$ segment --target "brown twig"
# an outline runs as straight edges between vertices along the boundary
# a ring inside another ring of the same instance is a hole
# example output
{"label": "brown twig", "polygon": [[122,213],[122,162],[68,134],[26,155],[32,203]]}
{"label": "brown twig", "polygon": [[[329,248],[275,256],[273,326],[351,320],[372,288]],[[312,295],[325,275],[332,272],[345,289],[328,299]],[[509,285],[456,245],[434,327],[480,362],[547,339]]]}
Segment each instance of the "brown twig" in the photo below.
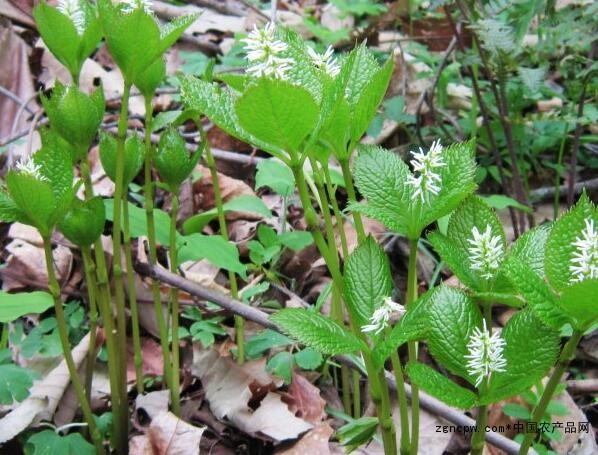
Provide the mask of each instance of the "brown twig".
{"label": "brown twig", "polygon": [[594,394],[598,393],[598,378],[591,378],[593,379],[574,380],[570,380],[566,381],[567,389],[571,394]]}
{"label": "brown twig", "polygon": [[[142,275],[148,276],[165,284],[176,287],[196,297],[210,301],[228,310],[234,314],[239,315],[264,327],[280,332],[279,328],[269,319],[266,313],[199,284],[195,283],[168,271],[160,266],[152,267],[148,263],[136,262],[135,267],[136,271]],[[422,407],[434,414],[440,416],[457,425],[475,425],[475,421],[456,410],[449,407],[440,401],[420,391],[419,396]],[[487,441],[511,455],[518,454],[519,444],[496,432],[489,432],[485,434]],[[351,358],[344,356],[336,356],[338,361],[360,371],[362,371]],[[385,372],[387,382],[391,388],[396,391],[396,383],[391,372]],[[407,396],[411,397],[411,387],[406,384],[405,389]]]}

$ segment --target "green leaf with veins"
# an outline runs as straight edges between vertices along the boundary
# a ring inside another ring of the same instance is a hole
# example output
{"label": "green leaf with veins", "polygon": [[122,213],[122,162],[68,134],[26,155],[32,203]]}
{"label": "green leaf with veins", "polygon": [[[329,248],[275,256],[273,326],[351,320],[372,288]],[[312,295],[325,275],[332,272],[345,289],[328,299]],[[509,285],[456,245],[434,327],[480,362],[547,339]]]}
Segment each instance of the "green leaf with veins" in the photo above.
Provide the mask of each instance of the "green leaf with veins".
{"label": "green leaf with veins", "polygon": [[418,385],[421,389],[450,406],[461,409],[469,409],[475,406],[477,402],[477,398],[476,394],[469,390],[458,385],[445,376],[441,374],[434,369],[427,365],[419,362],[409,362],[406,367],[406,372],[412,382]]}
{"label": "green leaf with veins", "polygon": [[29,389],[32,387],[34,379],[39,378],[39,375],[33,371],[11,363],[0,364],[0,404],[5,405],[12,405],[14,401],[20,402],[29,396]]}
{"label": "green leaf with veins", "polygon": [[31,436],[27,441],[24,449],[25,455],[50,455],[54,454],[69,455],[95,455],[96,453],[94,446],[87,442],[80,433],[72,433],[66,436],[62,436],[52,430],[44,430]]}
{"label": "green leaf with veins", "polygon": [[598,211],[596,207],[590,200],[585,192],[572,209],[560,217],[554,224],[546,243],[545,262],[545,266],[546,274],[551,284],[557,291],[561,291],[572,283],[576,276],[570,269],[574,255],[578,251],[578,247],[574,244],[578,238],[582,238],[582,233],[586,228],[586,220],[593,221],[594,231],[598,230]]}
{"label": "green leaf with veins", "polygon": [[526,310],[518,313],[513,316],[500,334],[505,341],[503,355],[506,361],[506,367],[504,372],[492,372],[489,389],[480,398],[482,405],[496,402],[523,392],[542,379],[556,361],[560,348],[560,337],[557,331],[544,325],[541,320],[530,311]]}
{"label": "green leaf with veins", "polygon": [[234,244],[226,240],[220,236],[209,236],[196,233],[186,236],[181,236],[178,241],[178,265],[187,261],[194,261],[202,259],[206,259],[215,266],[234,272],[245,278],[246,276],[246,267],[240,262],[238,249]]}
{"label": "green leaf with veins", "polygon": [[338,429],[336,433],[340,442],[346,449],[348,453],[350,453],[359,447],[369,442],[375,436],[378,425],[378,418],[365,416],[351,421]]}
{"label": "green leaf with veins", "polygon": [[552,223],[548,223],[537,226],[526,232],[515,240],[510,249],[507,255],[515,257],[527,264],[533,271],[543,278],[545,277],[544,266],[544,260],[546,243],[552,228]]}
{"label": "green leaf with veins", "polygon": [[[125,144],[123,179],[124,184],[127,185],[138,175],[144,162],[145,152],[145,147],[143,142],[136,134],[127,138]],[[100,134],[100,160],[103,168],[109,178],[115,183],[116,178],[116,167],[118,151],[117,141],[115,137],[107,133]]]}
{"label": "green leaf with veins", "polygon": [[558,302],[561,309],[565,313],[575,321],[574,326],[577,330],[586,330],[594,322],[598,319],[598,306],[595,301],[598,296],[598,279],[588,279],[576,283],[564,289]]}
{"label": "green leaf with veins", "polygon": [[349,310],[355,316],[360,327],[368,323],[376,309],[382,305],[385,298],[390,296],[392,289],[392,281],[388,259],[382,248],[378,245],[374,238],[370,236],[352,252],[346,263],[344,276],[345,280],[345,297]]}
{"label": "green leaf with veins", "polygon": [[479,309],[468,296],[459,290],[441,285],[431,298],[427,308],[428,320],[428,343],[432,356],[451,372],[468,380],[471,384],[475,384],[475,379],[470,374],[466,366],[467,360],[465,356],[469,354],[468,343],[475,329],[482,326],[482,317]]}
{"label": "green leaf with veins", "polygon": [[312,234],[308,231],[304,231],[296,230],[278,234],[277,238],[280,243],[284,246],[296,252],[300,251],[313,243],[313,239]]}
{"label": "green leaf with veins", "polygon": [[294,359],[296,363],[301,369],[308,370],[315,370],[322,364],[323,360],[322,354],[318,351],[312,348],[308,347],[294,354]]}
{"label": "green leaf with veins", "polygon": [[289,167],[282,163],[273,159],[266,160],[262,160],[256,165],[255,189],[257,190],[263,187],[268,187],[278,194],[284,197],[289,197],[294,193],[295,183],[293,174]]}
{"label": "green leaf with veins", "polygon": [[246,353],[249,358],[257,358],[270,349],[276,347],[280,347],[289,345],[293,343],[291,339],[284,335],[275,331],[268,329],[266,329],[251,337],[246,343]]}
{"label": "green leaf with veins", "polygon": [[235,108],[241,127],[262,141],[286,151],[291,155],[299,152],[303,142],[315,127],[318,115],[318,108],[312,95],[304,89],[288,82],[264,78],[260,78],[255,84],[250,86],[236,102]]}
{"label": "green leaf with veins", "polygon": [[291,337],[306,345],[314,348],[325,354],[332,354],[330,355],[349,353],[360,351],[367,348],[364,343],[337,323],[322,315],[304,309],[294,308],[282,309],[274,315],[270,316],[270,320],[278,326],[287,334]]}
{"label": "green leaf with veins", "polygon": [[284,379],[285,384],[289,384],[291,381],[294,361],[294,357],[287,351],[283,351],[276,354],[266,362],[266,371]]}

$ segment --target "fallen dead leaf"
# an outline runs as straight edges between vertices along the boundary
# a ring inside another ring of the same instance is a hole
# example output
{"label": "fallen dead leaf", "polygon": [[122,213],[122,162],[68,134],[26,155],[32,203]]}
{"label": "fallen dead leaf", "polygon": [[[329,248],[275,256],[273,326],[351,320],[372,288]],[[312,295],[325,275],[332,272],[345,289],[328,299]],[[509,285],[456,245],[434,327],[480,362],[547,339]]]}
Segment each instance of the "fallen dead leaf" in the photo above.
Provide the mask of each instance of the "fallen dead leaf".
{"label": "fallen dead leaf", "polygon": [[[261,436],[277,441],[292,439],[311,429],[313,425],[295,416],[281,399],[279,394],[268,391],[254,411],[248,404],[253,397],[252,385],[258,381],[256,376],[249,374],[247,364],[255,368],[254,362],[247,362],[241,367],[228,358],[223,358],[214,350],[206,350],[194,349],[193,374],[200,378],[211,410],[218,419],[222,420],[226,418],[239,429],[250,435],[257,437]],[[264,384],[266,377],[260,379],[262,392],[269,384]]]}
{"label": "fallen dead leaf", "polygon": [[137,396],[135,402],[135,407],[138,421],[147,418],[152,420],[161,413],[169,411],[168,410],[170,390],[160,390]]}
{"label": "fallen dead leaf", "polygon": [[307,433],[296,443],[291,447],[287,449],[275,452],[278,455],[330,455],[329,438],[335,432],[327,422],[320,422],[311,430]]}
{"label": "fallen dead leaf", "polygon": [[170,412],[160,412],[152,421],[150,425],[148,435],[151,445],[153,455],[199,455],[200,451],[200,443],[205,427],[200,428],[183,421]]}
{"label": "fallen dead leaf", "polygon": [[326,405],[325,400],[320,395],[319,389],[310,382],[303,376],[299,374],[293,373],[292,381],[288,389],[288,393],[284,397],[284,401],[288,403],[290,410],[297,416],[311,423],[315,424],[323,420],[326,416],[324,409]]}

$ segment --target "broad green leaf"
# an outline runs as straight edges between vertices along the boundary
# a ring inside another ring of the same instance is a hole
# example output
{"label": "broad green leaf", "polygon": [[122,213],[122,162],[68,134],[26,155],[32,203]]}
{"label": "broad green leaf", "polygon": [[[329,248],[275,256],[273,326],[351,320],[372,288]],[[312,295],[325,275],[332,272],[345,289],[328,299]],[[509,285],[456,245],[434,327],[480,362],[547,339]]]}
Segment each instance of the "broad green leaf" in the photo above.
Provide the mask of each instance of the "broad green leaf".
{"label": "broad green leaf", "polygon": [[467,295],[461,291],[443,285],[439,287],[430,300],[427,311],[428,317],[428,343],[432,356],[451,372],[466,379],[473,384],[475,380],[471,377],[466,367],[468,351],[468,342],[475,328],[482,326],[482,317],[480,311]]}
{"label": "broad green leaf", "polygon": [[575,321],[574,327],[579,330],[586,330],[592,323],[598,319],[598,307],[597,303],[598,293],[598,279],[587,279],[574,284],[564,289],[558,302],[561,309],[570,317]]}
{"label": "broad green leaf", "polygon": [[545,263],[546,274],[552,286],[560,292],[571,283],[577,277],[569,268],[573,265],[572,260],[578,252],[578,247],[574,244],[578,238],[582,238],[582,233],[586,228],[586,222],[593,222],[594,230],[598,229],[598,211],[593,203],[589,199],[585,192],[580,198],[577,203],[570,211],[563,215],[554,223],[546,244]]}
{"label": "broad green leaf", "polygon": [[266,329],[251,337],[246,343],[245,347],[248,358],[256,358],[263,354],[266,351],[274,347],[286,346],[292,344],[292,340],[286,336],[270,329]]}
{"label": "broad green leaf", "polygon": [[71,209],[65,216],[59,224],[59,228],[66,238],[79,247],[85,247],[89,246],[99,239],[104,229],[106,219],[104,201],[99,197],[95,197],[85,201],[76,200]]}
{"label": "broad green leaf", "polygon": [[528,266],[520,260],[515,257],[509,257],[505,262],[502,269],[506,276],[522,296],[536,316],[546,324],[557,329],[562,326],[570,320],[559,307],[555,297],[546,283]]}
{"label": "broad green leaf", "polygon": [[56,454],[67,455],[95,455],[96,451],[93,445],[86,441],[80,433],[72,433],[66,436],[62,436],[52,430],[45,430],[35,434],[28,439],[24,449],[25,455],[52,455]]}
{"label": "broad green leaf", "polygon": [[406,313],[393,328],[388,337],[383,341],[375,344],[373,351],[373,360],[376,368],[382,368],[387,358],[403,344],[409,341],[414,341],[423,339],[427,332],[429,325],[427,321],[427,310],[429,302],[433,295],[439,288],[434,288],[425,293],[409,305]]}
{"label": "broad green leaf", "polygon": [[221,236],[209,236],[196,233],[186,236],[181,236],[179,240],[178,260],[180,264],[187,261],[193,261],[203,259],[207,259],[210,263],[226,270],[232,271],[238,274],[242,277],[246,277],[246,267],[239,261],[239,253],[236,245],[226,240]]}
{"label": "broad green leaf", "polygon": [[289,384],[291,381],[293,368],[294,358],[288,351],[283,351],[276,354],[271,358],[268,361],[266,365],[266,371],[284,379],[285,384]]}
{"label": "broad green leaf", "polygon": [[466,250],[461,249],[458,244],[436,230],[428,235],[428,239],[440,257],[465,286],[471,289],[481,289],[480,279],[471,269],[469,257]]}
{"label": "broad green leaf", "polygon": [[314,348],[325,354],[340,354],[356,352],[366,348],[365,344],[337,323],[326,317],[319,314],[304,309],[294,308],[280,310],[280,311],[270,317],[270,320],[278,326],[287,334],[291,337],[306,345]]}
{"label": "broad green leaf", "polygon": [[350,311],[357,317],[359,326],[367,324],[375,310],[383,304],[385,298],[390,296],[392,288],[392,281],[388,259],[382,248],[378,245],[374,238],[370,236],[362,244],[357,247],[349,257],[346,264],[344,276],[345,280],[345,298]]}
{"label": "broad green leaf", "polygon": [[202,148],[198,148],[197,151],[192,154],[187,150],[185,141],[175,128],[171,127],[164,131],[161,136],[158,147],[154,156],[154,164],[162,180],[172,189],[176,190],[190,175],[198,161],[201,155]]}
{"label": "broad green leaf", "polygon": [[0,221],[10,223],[20,220],[22,215],[19,209],[9,195],[2,191],[0,191]]}
{"label": "broad green leaf", "polygon": [[281,244],[286,247],[296,252],[297,252],[312,244],[313,242],[313,238],[311,233],[307,231],[301,231],[298,230],[294,231],[278,234],[278,239]]}
{"label": "broad green leaf", "polygon": [[263,187],[269,187],[278,194],[284,197],[291,196],[294,192],[295,186],[295,182],[293,174],[290,168],[281,162],[271,159],[267,160],[262,160],[256,165],[257,170],[255,180],[255,189],[257,190]]}
{"label": "broad green leaf", "polygon": [[519,404],[515,403],[506,403],[502,408],[505,415],[521,420],[530,420],[532,416],[529,409]]}
{"label": "broad green leaf", "polygon": [[384,97],[394,68],[394,59],[391,55],[387,60],[383,67],[374,74],[366,87],[365,87],[353,109],[351,124],[351,138],[355,143],[363,136]]}
{"label": "broad green leaf", "polygon": [[513,207],[519,210],[523,211],[527,213],[532,213],[533,211],[531,208],[520,203],[516,200],[507,196],[496,194],[498,195],[482,196],[479,197],[486,202],[489,206],[495,209],[500,210],[510,207]]}
{"label": "broad green leaf", "polygon": [[308,370],[314,370],[322,364],[323,360],[322,356],[320,352],[312,348],[308,347],[294,354],[294,358],[296,363],[301,369]]}
{"label": "broad green leaf", "polygon": [[259,139],[275,146],[289,153],[296,153],[300,151],[300,146],[317,124],[318,108],[311,94],[302,88],[283,81],[261,78],[256,84],[249,87],[237,101],[235,108],[241,127]]}
{"label": "broad green leaf", "polygon": [[[159,58],[136,78],[135,83],[136,86],[145,98],[152,97],[157,89],[165,78],[166,76],[166,63],[164,58]],[[152,124],[152,130],[155,131],[153,126]]]}
{"label": "broad green leaf", "polygon": [[508,253],[509,256],[514,256],[526,264],[541,277],[544,278],[544,260],[546,243],[552,227],[552,224],[542,224],[526,232],[513,243]]}
{"label": "broad green leaf", "polygon": [[[136,206],[128,201],[129,224],[130,234],[131,238],[137,238],[141,236],[147,236],[147,218],[145,210]],[[156,239],[158,243],[165,246],[169,245],[170,231],[170,218],[168,214],[162,210],[158,209],[153,209],[154,216]],[[106,219],[113,222],[114,206],[114,199],[104,199]],[[178,240],[182,237],[177,233]]]}
{"label": "broad green leaf", "polygon": [[[123,180],[125,185],[128,185],[139,173],[144,162],[145,154],[145,147],[142,141],[136,134],[126,139],[124,153],[124,158]],[[100,137],[100,159],[103,168],[109,178],[114,182],[116,181],[116,173],[117,157],[119,152],[116,138],[110,134],[104,133]]]}
{"label": "broad green leaf", "polygon": [[365,416],[351,421],[337,430],[336,434],[340,442],[346,449],[348,453],[350,453],[359,447],[366,444],[375,436],[378,424],[378,418]]}
{"label": "broad green leaf", "polygon": [[39,291],[27,293],[10,294],[0,290],[0,322],[5,323],[11,322],[26,314],[33,313],[42,313],[53,306],[53,298],[49,293]]}
{"label": "broad green leaf", "polygon": [[40,166],[40,172],[48,181],[54,195],[55,200],[49,222],[52,227],[62,218],[70,207],[74,199],[73,180],[73,168],[70,155],[67,150],[44,147],[33,155],[33,161]]}
{"label": "broad green leaf", "polygon": [[278,147],[267,143],[257,138],[245,130],[241,127],[235,109],[235,105],[236,97],[231,93],[221,89],[217,84],[211,83],[189,76],[179,76],[181,87],[181,98],[187,107],[191,109],[196,110],[205,115],[221,129],[232,136],[261,149],[266,151],[279,158],[286,156],[285,151]]}
{"label": "broad green leaf", "polygon": [[346,68],[342,67],[341,72],[337,77],[343,77],[343,72],[348,71],[344,95],[350,106],[352,111],[358,103],[364,91],[374,76],[379,70],[379,66],[374,56],[363,42],[352,51],[353,58],[347,57],[347,62],[350,66]]}
{"label": "broad green leaf", "polygon": [[10,196],[23,216],[22,221],[38,229],[42,235],[49,235],[53,227],[52,220],[56,206],[56,201],[51,187],[49,183],[40,181],[33,177],[24,173],[17,173],[9,170],[6,181]]}
{"label": "broad green leaf", "polygon": [[[272,214],[261,198],[254,195],[240,195],[223,204],[223,209],[225,213],[230,212],[246,212],[255,213],[261,215],[265,218],[271,218]],[[201,232],[206,225],[218,216],[217,208],[213,208],[205,212],[192,216],[183,223],[183,231],[187,234]]]}
{"label": "broad green leaf", "polygon": [[437,398],[450,406],[462,409],[469,409],[475,406],[477,401],[477,396],[471,391],[456,384],[448,378],[427,365],[417,362],[409,362],[406,367],[406,372],[412,382],[416,384],[423,390],[429,394]]}
{"label": "broad green leaf", "polygon": [[501,335],[506,343],[503,353],[506,363],[506,371],[493,373],[491,377],[489,390],[479,399],[483,405],[499,401],[508,397],[516,395],[528,389],[534,384],[540,381],[556,361],[560,348],[560,338],[557,331],[546,326],[530,311],[522,311],[513,316],[502,331]]}
{"label": "broad green leaf", "polygon": [[0,404],[5,405],[12,405],[14,401],[20,402],[29,396],[29,389],[33,386],[33,381],[39,377],[38,373],[11,363],[0,364]]}

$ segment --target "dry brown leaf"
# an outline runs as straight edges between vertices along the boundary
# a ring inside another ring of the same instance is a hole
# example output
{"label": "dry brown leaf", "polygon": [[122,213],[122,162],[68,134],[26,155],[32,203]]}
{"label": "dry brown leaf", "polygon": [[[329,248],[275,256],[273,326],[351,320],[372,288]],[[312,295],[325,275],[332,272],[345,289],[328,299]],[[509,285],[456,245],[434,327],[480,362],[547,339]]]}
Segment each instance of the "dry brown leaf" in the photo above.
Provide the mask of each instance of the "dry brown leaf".
{"label": "dry brown leaf", "polygon": [[169,390],[160,390],[137,396],[135,402],[136,413],[143,412],[149,419],[153,419],[161,413],[168,411],[169,399],[170,394]]}
{"label": "dry brown leaf", "polygon": [[[143,374],[149,376],[159,376],[163,374],[163,360],[162,351],[159,343],[151,338],[142,338],[141,340],[142,368]],[[127,344],[127,382],[131,383],[135,381],[135,374],[134,355],[132,343]]]}
{"label": "dry brown leaf", "polygon": [[[561,441],[551,441],[551,445],[554,451],[558,453],[563,453],[575,455],[593,455],[598,453],[598,448],[594,436],[594,432],[588,418],[571,397],[567,391],[565,391],[553,399],[564,406],[570,411],[566,416],[558,417],[554,417],[553,421],[558,421],[563,422],[563,427],[558,430],[561,434]],[[589,425],[589,432],[573,433],[565,433],[565,427],[569,422],[573,422],[573,426],[577,430],[581,421]]]}
{"label": "dry brown leaf", "polygon": [[326,416],[324,409],[326,405],[325,400],[320,395],[319,389],[310,382],[303,376],[299,374],[293,373],[292,381],[288,389],[288,393],[285,397],[285,402],[287,402],[291,411],[297,416],[311,423],[315,424],[323,420]]}
{"label": "dry brown leaf", "polygon": [[330,453],[329,440],[334,431],[328,422],[320,422],[311,430],[307,433],[296,443],[291,448],[276,452],[277,455],[329,455]]}
{"label": "dry brown leaf", "polygon": [[170,412],[162,412],[153,419],[150,425],[148,435],[151,445],[152,455],[199,455],[200,451],[200,441],[205,428],[196,427],[180,419]]}
{"label": "dry brown leaf", "polygon": [[[252,436],[263,436],[278,441],[296,438],[313,427],[310,423],[295,416],[281,399],[281,395],[268,391],[254,411],[249,405],[250,400],[255,397],[256,383],[258,383],[260,392],[268,389],[270,381],[264,376],[260,378],[253,374],[249,374],[250,369],[256,367],[256,362],[247,362],[241,367],[228,358],[223,358],[214,350],[206,350],[194,349],[194,355],[193,374],[200,378],[211,410],[218,419],[222,420],[226,418],[239,429]],[[259,371],[263,371],[263,363]]]}
{"label": "dry brown leaf", "polygon": [[161,1],[153,1],[153,9],[159,17],[172,18],[183,15],[201,13],[195,21],[186,29],[185,34],[189,35],[202,34],[212,30],[217,30],[221,32],[231,34],[245,32],[245,19],[242,17],[220,14],[208,8],[199,8],[193,5],[179,6],[172,5]]}
{"label": "dry brown leaf", "polygon": [[[54,413],[70,381],[70,378],[66,364],[63,359],[44,379],[36,382],[33,386],[28,397],[0,420],[0,444],[12,439],[31,425],[44,420],[51,420]],[[88,333],[72,351],[73,360],[78,369],[87,355],[89,343],[89,335]]]}

